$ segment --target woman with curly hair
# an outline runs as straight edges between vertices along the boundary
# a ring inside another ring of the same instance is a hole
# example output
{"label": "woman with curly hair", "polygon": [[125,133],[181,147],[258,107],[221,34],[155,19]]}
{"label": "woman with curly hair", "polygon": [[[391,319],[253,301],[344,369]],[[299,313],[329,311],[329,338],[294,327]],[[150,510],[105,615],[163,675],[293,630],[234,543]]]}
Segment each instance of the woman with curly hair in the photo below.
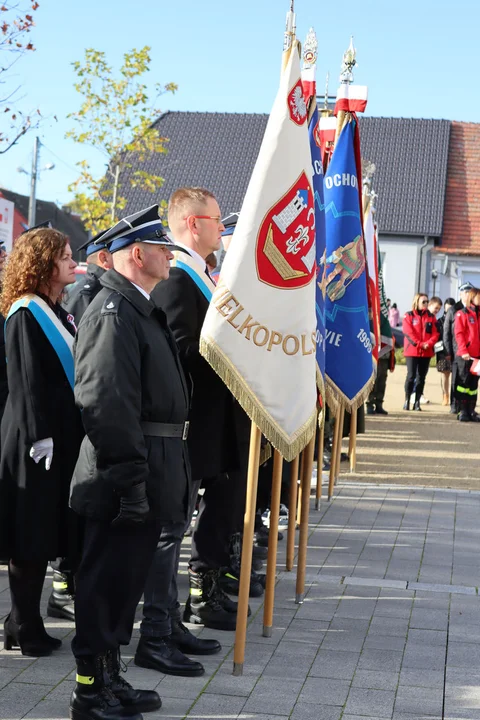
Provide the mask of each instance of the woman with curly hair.
{"label": "woman with curly hair", "polygon": [[79,413],[75,405],[73,389],[73,342],[75,331],[73,320],[60,306],[59,300],[66,285],[75,280],[75,266],[67,236],[53,229],[41,228],[29,231],[17,239],[6,267],[0,301],[0,310],[6,318],[5,333],[9,395],[1,425],[0,496],[0,556],[10,558],[9,571],[11,610],[4,624],[4,646],[7,651],[18,645],[25,656],[47,656],[62,643],[46,633],[40,611],[40,600],[48,561],[60,556],[73,556],[79,528],[74,513],[68,509],[69,486],[83,433]]}

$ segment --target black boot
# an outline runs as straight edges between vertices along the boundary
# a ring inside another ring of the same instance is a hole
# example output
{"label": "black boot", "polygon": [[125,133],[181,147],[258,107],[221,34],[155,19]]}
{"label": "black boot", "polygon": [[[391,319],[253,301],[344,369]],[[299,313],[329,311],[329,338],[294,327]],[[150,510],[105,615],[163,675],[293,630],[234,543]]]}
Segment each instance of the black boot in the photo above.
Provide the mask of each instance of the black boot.
{"label": "black boot", "polygon": [[47,610],[47,615],[50,617],[64,619],[75,622],[74,603],[74,584],[72,572],[62,573],[54,570],[53,579],[53,589],[48,601]]}
{"label": "black boot", "polygon": [[[222,569],[219,575],[219,582],[221,587],[224,591],[233,595],[239,595],[240,573],[240,565],[237,561],[232,561],[229,567]],[[252,570],[250,577],[250,582],[249,597],[260,597],[264,594],[265,580],[265,575],[261,575]]]}
{"label": "black boot", "polygon": [[383,402],[377,402],[376,404],[376,408],[375,410],[376,414],[385,415],[385,416],[389,414],[388,413],[383,407]]}
{"label": "black boot", "polygon": [[462,398],[460,405],[460,411],[458,416],[458,420],[462,422],[471,422],[470,405],[470,401],[466,398]]}
{"label": "black boot", "polygon": [[162,637],[150,637],[141,635],[134,658],[134,664],[140,667],[156,670],[167,675],[189,677],[202,676],[205,671],[202,664],[187,657],[179,650],[173,642],[170,636]]}
{"label": "black boot", "polygon": [[480,422],[480,416],[476,411],[476,406],[477,398],[476,396],[469,398],[469,407],[470,421],[473,422]]}
{"label": "black boot", "polygon": [[23,656],[37,657],[41,657],[50,655],[54,649],[58,649],[61,645],[61,640],[50,636],[47,634],[41,617],[31,621],[19,624],[15,623],[9,615],[4,622],[4,649],[8,651],[13,649],[19,647]]}
{"label": "black boot", "polygon": [[217,572],[213,570],[195,572],[189,569],[189,575],[190,593],[186,605],[184,613],[184,621],[196,624],[202,624],[213,629],[226,630],[235,630],[236,626],[236,613],[229,612],[220,604],[216,590]]}
{"label": "black boot", "polygon": [[208,655],[215,654],[221,651],[221,645],[216,639],[210,639],[200,638],[196,636],[191,632],[178,620],[171,619],[171,640],[179,650],[187,655]]}
{"label": "black boot", "polygon": [[405,397],[405,401],[403,406],[403,410],[405,410],[409,411],[410,409],[410,393],[407,393]]}
{"label": "black boot", "polygon": [[70,719],[75,720],[122,720],[126,717],[130,720],[144,720],[139,712],[129,712],[122,704],[118,698],[111,690],[109,677],[106,668],[106,656],[99,655],[77,660],[76,685],[72,693],[70,703]]}
{"label": "black boot", "polygon": [[127,672],[127,668],[121,659],[120,648],[116,651],[108,651],[105,656],[106,668],[108,677],[107,682],[110,689],[120,702],[125,710],[129,715],[157,710],[162,706],[162,702],[157,692],[152,690],[138,690],[133,688],[126,680],[121,673]]}
{"label": "black boot", "polygon": [[366,414],[369,415],[374,415],[375,413],[375,406],[373,403],[367,402],[366,405]]}

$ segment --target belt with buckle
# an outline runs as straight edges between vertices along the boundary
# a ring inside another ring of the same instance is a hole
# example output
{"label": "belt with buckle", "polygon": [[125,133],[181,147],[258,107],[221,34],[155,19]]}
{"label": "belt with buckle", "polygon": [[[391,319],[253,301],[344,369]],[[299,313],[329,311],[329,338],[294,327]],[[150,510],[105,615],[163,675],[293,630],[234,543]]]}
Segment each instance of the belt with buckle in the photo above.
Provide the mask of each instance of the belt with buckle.
{"label": "belt with buckle", "polygon": [[162,423],[143,421],[145,422],[141,422],[141,428],[145,436],[164,437],[181,438],[182,440],[186,440],[188,436],[189,426],[189,421],[179,424]]}

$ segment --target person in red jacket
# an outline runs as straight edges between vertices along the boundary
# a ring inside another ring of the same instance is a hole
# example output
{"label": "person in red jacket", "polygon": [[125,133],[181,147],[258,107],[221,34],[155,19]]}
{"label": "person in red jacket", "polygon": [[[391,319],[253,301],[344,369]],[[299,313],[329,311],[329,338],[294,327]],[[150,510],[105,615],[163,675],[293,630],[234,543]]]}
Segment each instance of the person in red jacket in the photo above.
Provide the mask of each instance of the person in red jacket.
{"label": "person in red jacket", "polygon": [[457,345],[456,359],[458,370],[455,387],[455,394],[460,410],[457,419],[464,422],[469,421],[480,422],[480,418],[475,411],[478,392],[479,377],[470,372],[473,360],[480,358],[480,290],[473,288],[467,294],[464,308],[456,313],[454,321],[454,334]]}
{"label": "person in red jacket", "polygon": [[434,355],[434,346],[440,337],[435,317],[428,309],[428,296],[423,293],[417,293],[414,298],[411,311],[407,312],[403,319],[404,349],[407,365],[407,376],[405,384],[405,397],[404,410],[410,410],[410,397],[415,385],[415,401],[413,409],[420,411],[420,399],[422,395],[431,357]]}

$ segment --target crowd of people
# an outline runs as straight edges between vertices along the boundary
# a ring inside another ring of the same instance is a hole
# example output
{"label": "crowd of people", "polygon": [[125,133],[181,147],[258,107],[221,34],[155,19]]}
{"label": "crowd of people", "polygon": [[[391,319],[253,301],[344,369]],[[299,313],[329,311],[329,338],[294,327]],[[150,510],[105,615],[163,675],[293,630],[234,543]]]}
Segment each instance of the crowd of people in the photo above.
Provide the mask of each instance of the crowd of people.
{"label": "crowd of people", "polygon": [[[450,405],[450,412],[456,415],[460,422],[478,422],[480,419],[476,411],[477,389],[479,376],[475,372],[475,361],[480,358],[480,291],[467,282],[459,288],[460,299],[457,303],[454,298],[448,297],[443,304],[441,298],[434,296],[429,299],[426,293],[417,293],[414,297],[411,310],[404,315],[402,326],[404,341],[403,349],[407,367],[404,410],[421,411],[425,380],[431,364],[432,358],[436,356],[436,368],[439,374],[442,394],[442,405],[446,406]],[[437,318],[443,306],[443,316]]]}
{"label": "crowd of people", "polygon": [[[179,188],[169,200],[168,222],[174,241],[167,234],[155,206],[124,218],[86,244],[87,272],[66,296],[64,291],[74,283],[76,266],[67,237],[51,227],[39,226],[24,233],[16,241],[3,273],[0,307],[5,328],[4,382],[0,384],[4,406],[0,438],[0,556],[7,562],[12,606],[4,625],[4,648],[30,656],[49,656],[62,642],[46,632],[41,611],[41,595],[49,561],[55,572],[46,614],[76,621],[72,648],[77,664],[76,684],[69,704],[72,719],[115,720],[158,709],[162,703],[156,691],[134,689],[123,676],[120,648],[130,642],[136,609],[143,593],[143,615],[134,663],[163,673],[188,677],[204,674],[203,665],[189,656],[218,653],[222,647],[216,639],[200,638],[189,631],[183,621],[221,630],[234,630],[238,604],[229,596],[238,594],[250,426],[247,416],[199,352],[200,331],[215,284],[209,273],[226,231],[215,195],[203,188]],[[262,595],[266,575],[258,573],[267,555],[268,532],[258,512],[249,594]],[[197,508],[188,573],[190,590],[182,616],[177,585],[181,542]]]}

